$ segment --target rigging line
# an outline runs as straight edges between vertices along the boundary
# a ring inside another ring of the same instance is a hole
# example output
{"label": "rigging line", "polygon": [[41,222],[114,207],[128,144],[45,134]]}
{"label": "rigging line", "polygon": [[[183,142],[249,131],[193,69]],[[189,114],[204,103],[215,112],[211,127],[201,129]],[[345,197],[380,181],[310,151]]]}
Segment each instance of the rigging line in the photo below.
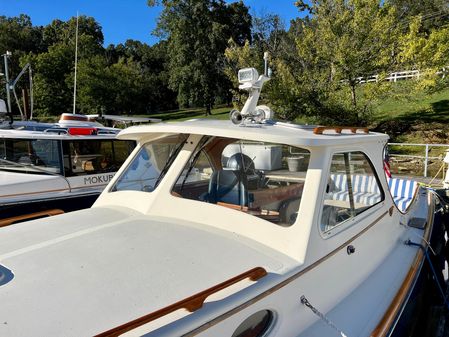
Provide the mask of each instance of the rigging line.
{"label": "rigging line", "polygon": [[[425,238],[423,237],[425,236],[420,235],[417,233],[413,231],[412,230],[412,235],[414,235],[418,238],[425,242],[427,247],[431,251],[434,256],[436,256],[437,255],[433,248],[432,247],[429,241]],[[408,242],[407,240],[406,243]]]}
{"label": "rigging line", "polygon": [[315,315],[316,315],[328,325],[335,330],[342,336],[340,337],[347,337],[347,336],[343,331],[336,327],[336,325],[328,318],[311,304],[303,294],[300,299],[301,303],[311,310]]}
{"label": "rigging line", "polygon": [[449,302],[448,302],[438,278],[437,274],[430,257],[427,249],[421,244],[410,241],[412,240],[407,240],[404,244],[411,246],[416,246],[422,249],[423,252],[429,265],[435,281],[439,290],[440,294],[447,309],[449,309]]}
{"label": "rigging line", "polygon": [[442,165],[440,168],[428,184],[430,186],[431,186],[433,182],[437,177],[439,173],[440,173],[443,168],[444,170],[445,165],[444,161]]}
{"label": "rigging line", "polygon": [[79,19],[79,15],[77,11],[76,27],[75,44],[75,58],[74,63],[75,61],[74,72],[74,84],[73,103],[73,114],[77,113],[76,112],[76,102],[77,82],[77,70],[78,50],[78,39]]}

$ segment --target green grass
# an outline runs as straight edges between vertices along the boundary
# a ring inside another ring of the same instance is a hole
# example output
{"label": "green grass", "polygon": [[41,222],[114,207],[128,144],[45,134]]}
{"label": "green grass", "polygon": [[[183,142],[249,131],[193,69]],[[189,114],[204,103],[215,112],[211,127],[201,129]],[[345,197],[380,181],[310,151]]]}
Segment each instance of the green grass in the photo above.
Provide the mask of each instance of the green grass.
{"label": "green grass", "polygon": [[432,94],[419,93],[411,98],[402,98],[393,92],[390,97],[379,103],[374,112],[374,118],[375,122],[380,123],[392,120],[398,120],[409,123],[430,123],[432,122],[445,123],[449,122],[449,87],[439,92]]}

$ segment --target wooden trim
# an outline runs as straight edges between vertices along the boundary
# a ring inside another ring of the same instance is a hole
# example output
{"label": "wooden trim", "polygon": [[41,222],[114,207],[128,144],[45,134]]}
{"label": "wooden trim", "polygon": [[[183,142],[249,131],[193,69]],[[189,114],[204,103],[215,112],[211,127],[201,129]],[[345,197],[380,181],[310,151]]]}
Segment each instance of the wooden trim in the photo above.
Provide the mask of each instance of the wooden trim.
{"label": "wooden trim", "polygon": [[129,322],[95,336],[96,337],[106,337],[118,336],[126,332],[148,323],[175,311],[181,309],[185,309],[191,312],[198,310],[203,306],[205,300],[211,295],[238,282],[248,278],[252,281],[256,281],[268,274],[265,269],[261,267],[256,267],[217,285],[168,306],[148,314]]}
{"label": "wooden trim", "polygon": [[[399,314],[405,304],[414,284],[424,262],[424,253],[420,248],[416,254],[413,263],[408,272],[399,290],[379,323],[370,336],[373,337],[384,337],[389,333]],[[433,222],[434,204],[429,206],[428,216],[429,222],[424,233],[422,243],[426,244],[425,242],[429,240],[433,227]],[[431,199],[431,194],[429,193],[427,198]]]}
{"label": "wooden trim", "polygon": [[320,127],[315,127],[313,131],[314,134],[323,134],[323,132],[329,130],[334,131],[338,134],[341,134],[342,130],[350,130],[352,134],[356,134],[358,129],[359,130],[366,134],[368,134],[370,130],[366,127],[361,127],[341,126],[322,126]]}
{"label": "wooden trim", "polygon": [[3,227],[11,225],[17,222],[22,221],[34,219],[48,216],[52,216],[62,214],[64,213],[64,211],[60,209],[49,209],[51,210],[47,210],[28,214],[12,217],[0,220],[0,227]]}
{"label": "wooden trim", "polygon": [[200,333],[217,324],[244,309],[261,300],[294,281],[307,272],[313,269],[337,253],[341,250],[346,248],[350,243],[362,235],[379,222],[382,218],[388,214],[387,210],[374,221],[353,237],[345,242],[337,248],[297,273],[262,293],[236,307],[189,332],[183,335],[185,337],[195,336]]}
{"label": "wooden trim", "polygon": [[399,290],[396,294],[388,309],[385,313],[381,320],[370,336],[373,337],[377,337],[386,336],[390,330],[396,320],[398,314],[403,306],[406,299],[409,293],[411,288],[415,282],[415,280],[422,264],[424,255],[420,249],[417,253],[416,258],[412,266],[406,276],[404,281]]}

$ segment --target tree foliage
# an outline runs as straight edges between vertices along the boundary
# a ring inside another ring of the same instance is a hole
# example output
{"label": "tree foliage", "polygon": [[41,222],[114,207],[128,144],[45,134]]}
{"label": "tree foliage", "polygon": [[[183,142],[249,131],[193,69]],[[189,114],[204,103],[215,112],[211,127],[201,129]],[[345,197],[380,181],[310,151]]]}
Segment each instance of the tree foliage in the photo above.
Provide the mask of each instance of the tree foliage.
{"label": "tree foliage", "polygon": [[[104,47],[102,28],[93,17],[79,16],[78,66],[77,71],[77,111],[85,113],[150,114],[183,106],[205,107],[208,112],[216,103],[230,103],[234,97],[236,105],[242,105],[247,93],[239,91],[236,76],[239,68],[256,67],[260,73],[263,68],[262,54],[269,51],[273,77],[265,86],[261,96],[263,103],[271,106],[281,118],[292,120],[298,118],[308,122],[345,124],[363,124],[369,122],[373,102],[387,94],[390,84],[382,80],[389,72],[412,69],[420,69],[420,78],[414,82],[416,89],[436,90],[448,84],[449,49],[448,6],[447,0],[297,0],[296,7],[303,13],[290,23],[287,31],[281,17],[271,13],[252,18],[243,1],[229,2],[222,0],[148,0],[149,6],[162,5],[162,10],[155,33],[162,41],[152,46],[132,39],[120,44]],[[10,17],[0,16],[0,55],[10,50],[13,55],[9,58],[10,78],[14,78],[27,62],[31,63],[34,75],[35,103],[35,115],[56,116],[63,112],[72,112],[74,80],[74,65],[76,17],[66,21],[56,20],[45,26],[33,26],[29,16]],[[0,77],[0,98],[5,96],[4,77]],[[377,82],[363,83],[373,75],[378,75]],[[25,87],[26,81],[22,80],[18,85]],[[440,75],[445,68],[445,77]]]}
{"label": "tree foliage", "polygon": [[160,3],[164,8],[159,19],[157,31],[161,36],[166,37],[168,46],[168,61],[169,87],[177,92],[177,100],[181,106],[202,106],[206,108],[206,114],[210,114],[210,110],[219,97],[229,100],[229,82],[223,74],[223,55],[228,39],[232,38],[238,44],[250,38],[250,26],[251,22],[247,7],[241,2],[228,5],[222,0],[164,0],[160,2],[148,1],[150,6]]}
{"label": "tree foliage", "polygon": [[[176,108],[175,93],[168,88],[167,71],[167,43],[159,43],[151,47],[138,41],[129,40],[122,44],[103,47],[103,34],[100,26],[92,17],[80,16],[78,20],[79,28],[76,111],[86,113],[103,113],[121,114],[125,113],[140,114],[150,114],[157,111]],[[34,75],[34,100],[35,116],[57,116],[64,112],[72,112],[74,83],[76,18],[72,18],[67,21],[56,20],[44,27],[34,27],[29,17],[23,15],[16,18],[0,17],[0,50],[10,50],[13,54],[9,59],[10,77],[14,78],[26,62],[31,63]],[[4,98],[4,86],[0,86],[0,96]]]}

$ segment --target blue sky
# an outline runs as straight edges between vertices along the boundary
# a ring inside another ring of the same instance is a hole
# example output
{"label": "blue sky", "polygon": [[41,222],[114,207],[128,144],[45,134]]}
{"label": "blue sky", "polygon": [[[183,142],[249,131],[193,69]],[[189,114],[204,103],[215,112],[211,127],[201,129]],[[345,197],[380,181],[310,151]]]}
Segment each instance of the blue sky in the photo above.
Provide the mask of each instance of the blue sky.
{"label": "blue sky", "polygon": [[[161,8],[151,8],[146,5],[147,0],[0,0],[0,14],[9,17],[27,13],[31,18],[33,25],[46,25],[55,19],[67,20],[78,12],[82,15],[92,16],[101,25],[105,40],[105,45],[122,43],[129,39],[134,39],[150,44],[157,42],[157,38],[150,34],[155,26]],[[295,0],[244,0],[245,4],[250,7],[250,14],[258,16],[262,14],[275,13],[280,15],[284,19],[287,26],[290,20],[298,16],[299,12],[293,4]]]}

